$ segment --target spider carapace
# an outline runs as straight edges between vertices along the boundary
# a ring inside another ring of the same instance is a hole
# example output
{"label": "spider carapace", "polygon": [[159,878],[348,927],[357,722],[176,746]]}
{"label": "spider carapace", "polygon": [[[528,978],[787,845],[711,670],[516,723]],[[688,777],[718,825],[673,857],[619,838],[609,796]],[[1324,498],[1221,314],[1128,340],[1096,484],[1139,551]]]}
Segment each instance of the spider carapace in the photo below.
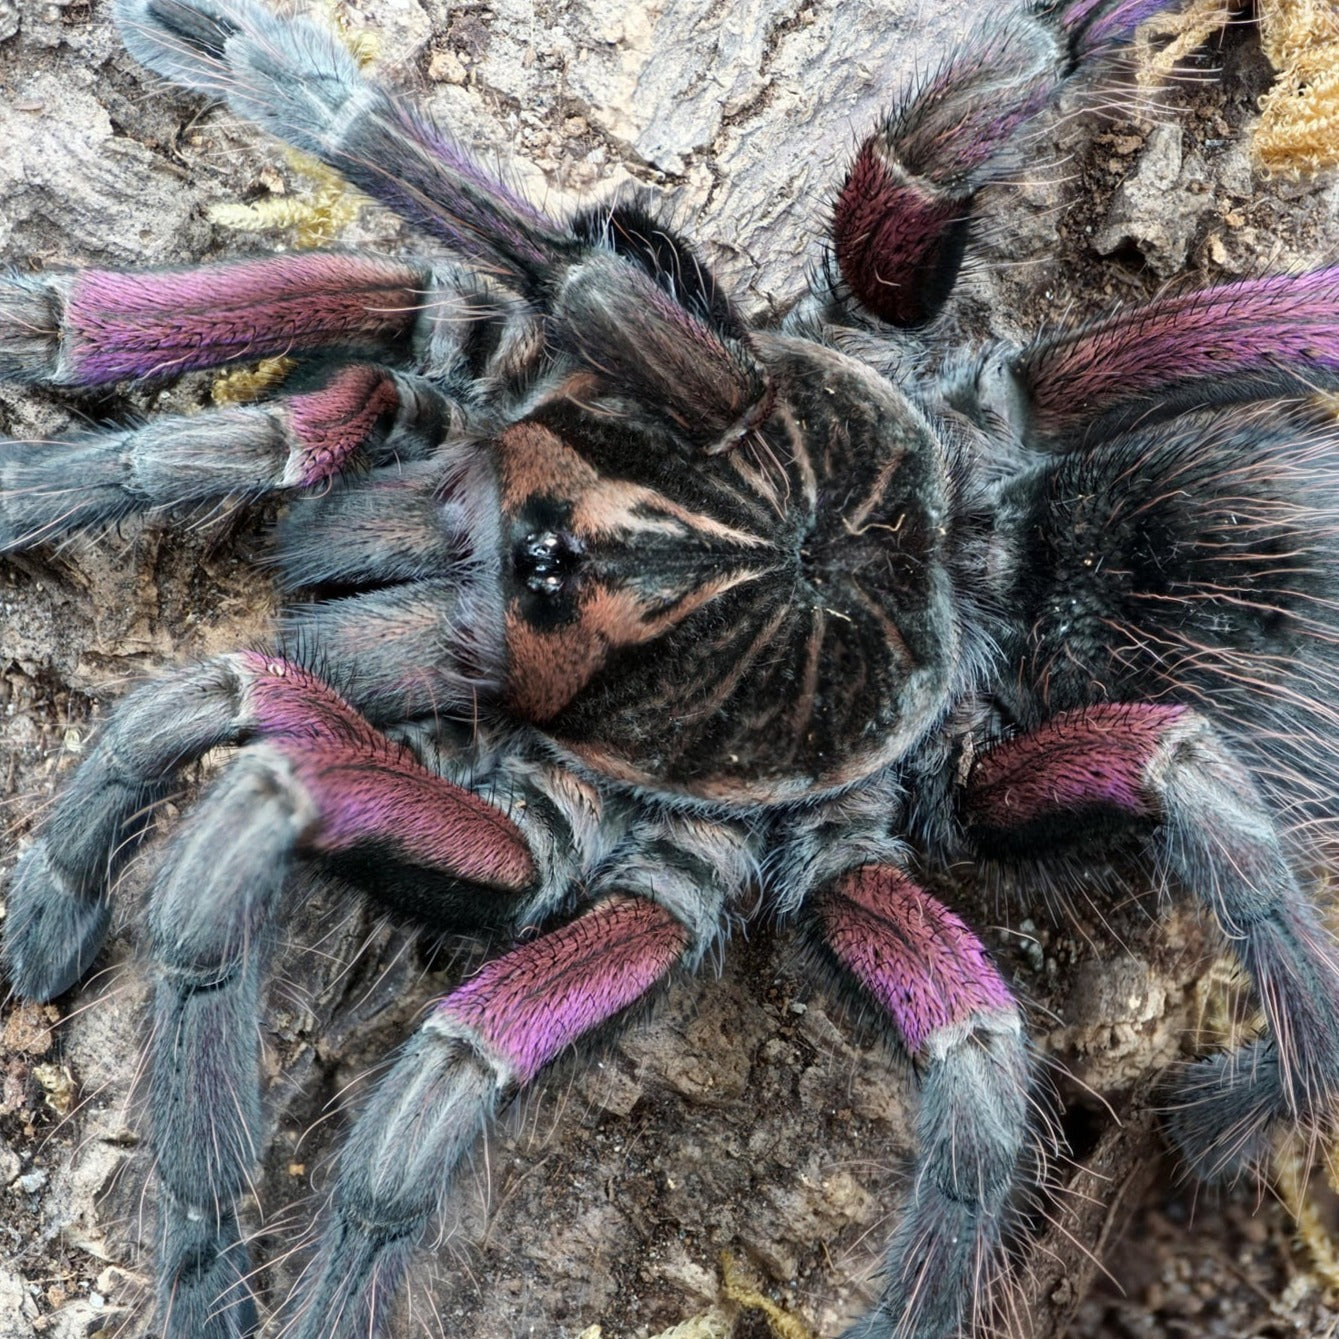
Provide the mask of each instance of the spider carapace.
{"label": "spider carapace", "polygon": [[850,786],[900,758],[942,713],[960,659],[949,561],[952,494],[946,452],[922,412],[865,364],[802,341],[771,334],[753,341],[770,414],[713,453],[671,427],[582,410],[579,385],[502,435],[493,446],[500,477],[500,512],[513,534],[505,616],[505,702],[598,772],[627,782],[727,803],[772,803]]}

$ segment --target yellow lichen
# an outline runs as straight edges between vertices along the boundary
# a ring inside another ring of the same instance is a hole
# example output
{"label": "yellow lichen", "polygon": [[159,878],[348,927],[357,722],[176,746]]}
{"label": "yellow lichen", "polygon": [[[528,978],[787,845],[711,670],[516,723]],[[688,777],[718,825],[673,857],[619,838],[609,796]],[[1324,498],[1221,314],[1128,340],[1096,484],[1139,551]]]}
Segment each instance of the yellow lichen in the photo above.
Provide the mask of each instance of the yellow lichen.
{"label": "yellow lichen", "polygon": [[210,221],[231,230],[254,232],[292,229],[298,249],[314,249],[330,245],[356,217],[364,201],[337,173],[311,156],[294,149],[285,149],[285,155],[294,173],[304,180],[304,187],[294,195],[276,195],[252,204],[225,202],[212,206],[207,213]]}
{"label": "yellow lichen", "polygon": [[[293,195],[277,194],[251,204],[224,202],[210,207],[207,217],[216,224],[234,231],[255,232],[292,231],[296,249],[317,249],[332,245],[355,219],[365,199],[330,168],[312,156],[290,148],[284,151],[292,172],[303,184]],[[223,372],[215,379],[210,395],[217,406],[252,402],[282,382],[296,365],[292,358],[278,357],[261,361],[255,366]],[[379,43],[374,34],[352,28],[341,0],[326,0],[323,6],[328,20],[361,67],[368,65],[379,53]]]}
{"label": "yellow lichen", "polygon": [[[1339,164],[1339,9],[1334,0],[1260,0],[1257,7],[1262,49],[1276,72],[1275,84],[1260,100],[1261,116],[1251,139],[1256,157],[1263,169],[1295,175],[1313,172]],[[1231,5],[1223,0],[1195,0],[1184,10],[1157,15],[1142,26],[1136,40],[1142,84],[1159,83],[1177,64],[1229,22],[1241,0]],[[1153,41],[1170,36],[1173,40],[1154,51]]]}
{"label": "yellow lichen", "polygon": [[[1294,1221],[1298,1243],[1306,1255],[1311,1278],[1339,1296],[1339,1246],[1323,1221],[1315,1200],[1309,1189],[1310,1175],[1315,1153],[1315,1146],[1294,1133],[1279,1141],[1274,1151],[1272,1171],[1276,1191]],[[1339,1193],[1339,1170],[1336,1166],[1336,1150],[1332,1145],[1325,1150],[1326,1179],[1332,1191]]]}
{"label": "yellow lichen", "polygon": [[[1196,50],[1228,23],[1230,14],[1226,0],[1193,0],[1185,9],[1155,15],[1146,21],[1138,30],[1134,44],[1140,82],[1146,86],[1160,84],[1179,62]],[[1153,40],[1170,36],[1172,41],[1153,50]]]}
{"label": "yellow lichen", "polygon": [[722,1255],[723,1290],[727,1299],[739,1306],[762,1311],[775,1339],[813,1339],[812,1331],[796,1316],[786,1311],[761,1293],[754,1282],[748,1278],[737,1262],[728,1253]]}
{"label": "yellow lichen", "polygon": [[732,1313],[720,1307],[712,1307],[707,1311],[673,1326],[657,1335],[653,1339],[729,1339],[734,1327],[734,1318]]}
{"label": "yellow lichen", "polygon": [[1313,172],[1339,164],[1339,12],[1333,0],[1268,0],[1260,6],[1261,44],[1278,75],[1274,85],[1261,100],[1261,121],[1253,137],[1257,158],[1266,169],[1294,174]]}
{"label": "yellow lichen", "polygon": [[258,399],[283,381],[296,365],[295,360],[287,357],[276,357],[263,360],[254,365],[223,372],[217,375],[211,388],[211,399],[215,405],[226,406],[250,403]]}

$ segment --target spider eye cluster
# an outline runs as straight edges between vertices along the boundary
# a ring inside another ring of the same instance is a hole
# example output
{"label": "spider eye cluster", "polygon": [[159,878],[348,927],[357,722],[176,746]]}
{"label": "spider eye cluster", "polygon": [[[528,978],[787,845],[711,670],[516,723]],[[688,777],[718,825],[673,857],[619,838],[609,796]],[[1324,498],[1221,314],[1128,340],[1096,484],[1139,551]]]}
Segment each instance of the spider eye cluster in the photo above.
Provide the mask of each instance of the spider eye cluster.
{"label": "spider eye cluster", "polygon": [[579,541],[569,532],[546,529],[524,535],[517,546],[516,561],[518,576],[530,592],[543,596],[558,596],[571,580],[583,556],[583,549]]}

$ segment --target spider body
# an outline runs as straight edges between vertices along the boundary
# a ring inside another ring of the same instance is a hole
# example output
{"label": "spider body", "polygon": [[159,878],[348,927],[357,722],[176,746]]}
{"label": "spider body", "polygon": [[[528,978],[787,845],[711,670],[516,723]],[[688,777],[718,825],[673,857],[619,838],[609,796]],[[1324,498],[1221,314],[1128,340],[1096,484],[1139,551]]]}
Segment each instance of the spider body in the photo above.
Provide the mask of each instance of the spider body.
{"label": "spider body", "polygon": [[130,693],[15,866],[3,958],[20,993],[50,999],[86,973],[107,931],[114,880],[184,767],[223,745],[237,754],[173,836],[154,875],[144,929],[157,980],[147,1073],[162,1210],[158,1297],[166,1334],[239,1339],[260,1329],[239,1210],[263,1126],[255,1025],[268,961],[298,869],[321,867],[432,929],[516,941],[445,995],[378,1084],[351,1129],[285,1331],[313,1339],[382,1333],[405,1264],[484,1123],[557,1057],[701,963],[750,906],[803,922],[819,960],[877,1017],[918,1080],[917,1163],[892,1239],[882,1293],[849,1339],[941,1339],[972,1326],[1001,1257],[1029,1134],[1030,1072],[1021,1009],[972,928],[916,882],[914,863],[1015,862],[1023,871],[1127,833],[1219,922],[1256,984],[1268,1030],[1246,1049],[1206,1061],[1180,1078],[1173,1132],[1196,1172],[1229,1175],[1257,1163],[1279,1126],[1318,1124],[1339,1083],[1339,956],[1301,880],[1335,819],[1335,763],[1325,744],[1339,596],[1334,426],[1309,396],[1339,380],[1339,272],[1242,281],[1026,342],[944,347],[977,192],[1008,172],[1031,120],[1115,53],[1159,0],[1074,0],[1005,14],[906,96],[860,150],[834,205],[833,264],[779,322],[751,324],[687,244],[636,203],[551,220],[478,166],[440,129],[369,82],[332,36],[243,0],[119,0],[118,19],[133,55],[323,159],[433,239],[427,255],[391,260],[325,251],[179,271],[10,276],[0,286],[0,373],[80,388],[289,353],[303,366],[269,401],[49,443],[0,445],[0,549],[16,550],[131,513],[238,494],[294,493],[276,547],[281,586],[318,597],[288,613],[272,647],[219,655]]}
{"label": "spider body", "polygon": [[[958,658],[943,523],[951,511],[947,456],[929,424],[910,402],[859,362],[776,336],[760,349],[779,408],[758,432],[756,451],[682,458],[669,437],[650,423],[635,453],[649,461],[675,460],[673,471],[649,471],[645,486],[598,473],[605,460],[625,474],[629,429],[560,404],[500,440],[501,512],[514,534],[505,627],[508,706],[597,773],[658,791],[733,805],[773,804],[849,787],[900,757],[945,707]],[[650,702],[657,702],[659,729],[647,729]]]}

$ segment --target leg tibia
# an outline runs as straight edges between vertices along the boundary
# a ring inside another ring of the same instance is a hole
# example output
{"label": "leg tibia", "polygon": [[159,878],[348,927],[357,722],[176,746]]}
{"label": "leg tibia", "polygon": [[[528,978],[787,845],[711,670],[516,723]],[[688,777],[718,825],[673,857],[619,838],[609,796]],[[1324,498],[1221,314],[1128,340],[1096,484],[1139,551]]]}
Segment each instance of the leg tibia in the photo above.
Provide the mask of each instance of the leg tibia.
{"label": "leg tibia", "polygon": [[1090,327],[1041,341],[1008,360],[1029,401],[1029,434],[1044,443],[1063,446],[1102,441],[1131,426],[1147,427],[1173,415],[1200,408],[1312,394],[1339,384],[1339,267],[1304,274],[1270,276],[1160,300],[1119,314]]}
{"label": "leg tibia", "polygon": [[1210,909],[1256,986],[1269,1034],[1249,1049],[1202,1065],[1187,1081],[1174,1127],[1189,1161],[1201,1173],[1235,1173],[1263,1151],[1273,1123],[1330,1119],[1329,1105],[1339,1086],[1339,951],[1294,874],[1275,828],[1250,776],[1205,719],[1181,706],[1100,705],[1058,715],[1037,730],[993,747],[975,763],[966,786],[967,819],[981,849],[1044,852],[1047,846],[1091,832],[1095,823],[1153,821],[1157,853],[1167,870]]}
{"label": "leg tibia", "polygon": [[846,982],[886,1014],[895,1041],[912,1056],[922,1076],[913,1185],[888,1253],[885,1286],[874,1310],[846,1334],[848,1339],[944,1339],[970,1316],[999,1260],[1000,1237],[1028,1128],[1029,1069],[1018,1008],[980,943],[963,922],[892,867],[872,866],[850,872],[820,897],[818,907],[823,939]]}
{"label": "leg tibia", "polygon": [[432,273],[424,266],[338,254],[311,252],[190,269],[136,273],[88,270],[65,276],[0,277],[0,377],[74,386],[94,386],[131,378],[174,377],[191,370],[296,353],[341,350],[376,357],[406,355],[432,288]]}
{"label": "leg tibia", "polygon": [[941,1030],[954,1028],[979,1011],[1013,1011],[1013,997],[968,925],[903,875],[884,866],[872,866],[850,872],[821,903],[824,938],[841,965],[879,1004],[894,1026],[896,1039],[913,1057]]}
{"label": "leg tibia", "polygon": [[487,1043],[501,1061],[510,1080],[524,1085],[570,1044],[644,995],[687,950],[689,937],[683,926],[661,907],[640,899],[614,898],[546,937],[542,953],[522,948],[490,964],[442,1003],[438,1013],[444,1024],[465,1029]]}

